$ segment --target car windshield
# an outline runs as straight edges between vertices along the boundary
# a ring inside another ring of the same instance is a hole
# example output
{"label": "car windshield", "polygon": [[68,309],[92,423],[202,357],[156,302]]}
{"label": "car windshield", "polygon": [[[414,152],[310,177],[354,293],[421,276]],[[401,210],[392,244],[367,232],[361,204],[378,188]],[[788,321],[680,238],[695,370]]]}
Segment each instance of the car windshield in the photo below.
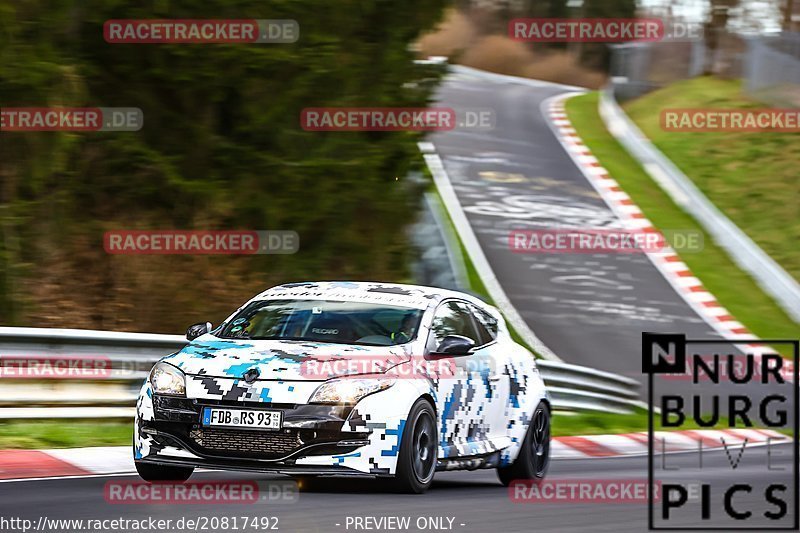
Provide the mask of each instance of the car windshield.
{"label": "car windshield", "polygon": [[263,300],[250,303],[230,320],[218,335],[223,338],[264,339],[277,339],[385,346],[402,344],[411,341],[416,336],[423,310],[369,303],[316,300]]}

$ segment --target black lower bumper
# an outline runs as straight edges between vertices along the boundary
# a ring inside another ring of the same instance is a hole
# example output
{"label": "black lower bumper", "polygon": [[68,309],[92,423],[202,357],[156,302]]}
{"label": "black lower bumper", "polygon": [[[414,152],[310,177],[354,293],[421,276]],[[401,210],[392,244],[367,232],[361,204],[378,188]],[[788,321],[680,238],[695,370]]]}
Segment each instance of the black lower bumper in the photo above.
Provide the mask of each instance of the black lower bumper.
{"label": "black lower bumper", "polygon": [[[178,398],[153,395],[154,419],[139,422],[140,437],[149,437],[157,451],[168,446],[186,450],[202,459],[202,463],[185,459],[195,466],[208,465],[215,468],[245,469],[250,467],[263,471],[275,471],[278,462],[282,468],[294,467],[294,462],[301,457],[348,454],[367,444],[370,432],[341,431],[352,413],[352,406],[326,405],[296,405],[214,401]],[[205,427],[200,423],[203,407],[221,407],[281,410],[284,427],[276,431],[232,428]],[[163,461],[161,457],[152,461]]]}
{"label": "black lower bumper", "polygon": [[341,476],[364,477],[390,477],[392,476],[370,473],[366,473],[342,466],[334,465],[302,465],[278,463],[267,463],[242,460],[225,460],[193,459],[174,457],[158,456],[154,457],[150,456],[136,461],[138,462],[171,466],[178,466],[264,473],[272,473],[297,476]]}

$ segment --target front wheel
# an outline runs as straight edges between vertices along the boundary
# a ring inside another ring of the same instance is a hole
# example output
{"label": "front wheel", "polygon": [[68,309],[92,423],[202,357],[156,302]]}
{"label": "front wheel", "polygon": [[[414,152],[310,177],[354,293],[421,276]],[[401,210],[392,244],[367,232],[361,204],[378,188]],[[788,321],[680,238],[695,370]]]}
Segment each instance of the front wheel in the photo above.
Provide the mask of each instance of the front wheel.
{"label": "front wheel", "polygon": [[135,467],[140,477],[147,482],[160,482],[164,481],[181,482],[187,481],[194,471],[194,467],[189,467],[164,465],[135,461]]}
{"label": "front wheel", "polygon": [[533,415],[517,458],[510,466],[497,468],[498,477],[503,485],[507,486],[514,480],[531,480],[536,483],[541,483],[545,477],[549,464],[550,436],[550,414],[547,405],[540,402]]}
{"label": "front wheel", "polygon": [[394,481],[395,488],[402,492],[419,494],[425,492],[432,484],[437,462],[438,440],[437,435],[434,410],[430,403],[424,399],[420,399],[412,406],[401,440],[396,475]]}

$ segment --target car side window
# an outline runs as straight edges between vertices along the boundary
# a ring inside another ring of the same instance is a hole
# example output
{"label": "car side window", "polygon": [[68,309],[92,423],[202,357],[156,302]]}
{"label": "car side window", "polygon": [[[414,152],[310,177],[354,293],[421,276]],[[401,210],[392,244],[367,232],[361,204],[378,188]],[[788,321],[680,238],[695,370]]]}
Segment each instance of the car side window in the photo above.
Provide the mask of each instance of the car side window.
{"label": "car side window", "polygon": [[481,339],[480,345],[491,343],[497,338],[498,328],[497,320],[488,313],[476,306],[470,305],[470,309],[476,320],[476,326]]}
{"label": "car side window", "polygon": [[451,335],[459,335],[470,338],[477,344],[481,344],[480,337],[475,329],[473,320],[466,308],[460,303],[453,301],[449,301],[441,305],[437,310],[433,320],[427,347],[429,351],[435,350],[446,336]]}

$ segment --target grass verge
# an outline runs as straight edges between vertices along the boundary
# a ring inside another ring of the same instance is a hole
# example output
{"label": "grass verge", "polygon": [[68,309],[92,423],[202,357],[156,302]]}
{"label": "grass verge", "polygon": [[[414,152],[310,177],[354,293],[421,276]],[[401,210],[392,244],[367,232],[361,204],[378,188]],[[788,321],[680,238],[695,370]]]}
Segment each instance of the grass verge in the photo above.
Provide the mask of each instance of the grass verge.
{"label": "grass verge", "polygon": [[[646,410],[636,410],[633,414],[620,414],[596,412],[584,412],[573,414],[561,414],[557,412],[553,415],[551,436],[568,436],[617,434],[648,431],[648,414]],[[672,427],[662,428],[660,421],[660,417],[656,416],[654,420],[656,430],[729,429],[726,420],[721,417],[719,423],[711,428],[703,428],[692,419],[688,418],[677,428]],[[789,429],[763,428],[767,429],[773,429],[786,435],[793,436],[793,431]]]}
{"label": "grass verge", "polygon": [[[798,326],[770,297],[766,295],[750,276],[741,270],[690,215],[681,210],[657,185],[642,168],[607,131],[597,111],[598,93],[589,93],[568,100],[566,104],[567,115],[580,136],[600,162],[640,208],[651,222],[661,230],[689,230],[701,232],[704,236],[704,250],[695,253],[683,252],[681,258],[709,291],[715,295],[719,302],[753,333],[762,338],[797,338]],[[779,349],[784,356],[792,357],[791,351]]]}
{"label": "grass verge", "polygon": [[21,421],[14,420],[0,421],[0,449],[39,449],[101,446],[114,446],[131,445],[133,433],[133,420],[94,420],[38,419]]}
{"label": "grass verge", "polygon": [[574,436],[585,435],[616,434],[647,431],[648,427],[648,416],[646,411],[638,410],[631,414],[621,414],[594,412],[584,412],[572,414],[562,414],[557,412],[553,415],[551,432],[553,436]]}
{"label": "grass verge", "polygon": [[696,132],[664,131],[659,124],[662,109],[696,108],[705,109],[744,109],[763,108],[768,106],[743,96],[741,80],[726,80],[709,77],[699,77],[675,83],[630,102],[625,110],[647,137],[697,185],[703,193],[741,229],[796,279],[800,279],[800,212],[800,183],[797,176],[797,163],[800,159],[800,135],[788,132],[747,132],[725,131]]}

